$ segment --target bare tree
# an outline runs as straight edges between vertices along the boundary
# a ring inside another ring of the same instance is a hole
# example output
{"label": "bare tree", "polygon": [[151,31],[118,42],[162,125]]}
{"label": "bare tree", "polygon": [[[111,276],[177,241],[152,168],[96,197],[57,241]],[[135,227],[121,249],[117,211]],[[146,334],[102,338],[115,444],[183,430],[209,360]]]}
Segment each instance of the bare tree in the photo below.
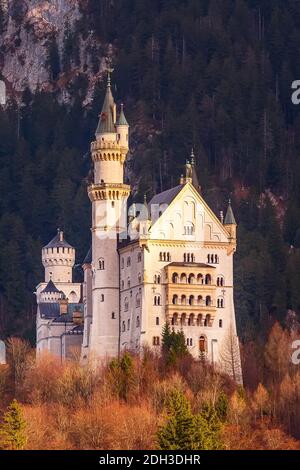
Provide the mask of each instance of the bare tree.
{"label": "bare tree", "polygon": [[240,355],[240,351],[238,338],[231,323],[224,338],[220,351],[220,359],[222,364],[222,368],[224,372],[231,376],[236,383],[242,384],[242,375]]}

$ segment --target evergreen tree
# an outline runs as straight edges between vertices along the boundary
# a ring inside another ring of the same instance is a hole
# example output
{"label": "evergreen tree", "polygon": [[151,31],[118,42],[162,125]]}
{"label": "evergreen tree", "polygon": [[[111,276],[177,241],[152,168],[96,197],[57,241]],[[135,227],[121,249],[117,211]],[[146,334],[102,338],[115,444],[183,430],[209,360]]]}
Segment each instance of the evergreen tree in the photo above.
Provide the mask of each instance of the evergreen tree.
{"label": "evergreen tree", "polygon": [[3,423],[0,427],[0,449],[17,450],[22,450],[26,444],[27,440],[26,431],[26,423],[23,417],[22,409],[19,403],[14,399],[5,412],[3,418]]}
{"label": "evergreen tree", "polygon": [[175,388],[170,394],[167,405],[168,418],[166,424],[159,429],[157,436],[159,447],[162,450],[190,450],[195,448],[195,438],[196,432],[194,418],[191,412],[190,404],[182,392]]}

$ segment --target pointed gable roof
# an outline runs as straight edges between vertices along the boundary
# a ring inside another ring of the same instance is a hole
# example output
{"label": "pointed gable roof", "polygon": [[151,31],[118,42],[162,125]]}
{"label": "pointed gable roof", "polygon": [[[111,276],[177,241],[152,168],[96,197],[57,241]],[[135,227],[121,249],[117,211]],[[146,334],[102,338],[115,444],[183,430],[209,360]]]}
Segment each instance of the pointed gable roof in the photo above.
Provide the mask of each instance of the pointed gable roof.
{"label": "pointed gable roof", "polygon": [[179,193],[184,186],[184,184],[180,184],[180,185],[162,192],[156,195],[150,200],[149,205],[149,206],[151,210],[151,205],[156,205],[154,204],[162,205],[167,204],[168,206]]}
{"label": "pointed gable roof", "polygon": [[59,293],[62,291],[59,291],[51,279],[50,280],[47,285],[41,292],[42,293]]}

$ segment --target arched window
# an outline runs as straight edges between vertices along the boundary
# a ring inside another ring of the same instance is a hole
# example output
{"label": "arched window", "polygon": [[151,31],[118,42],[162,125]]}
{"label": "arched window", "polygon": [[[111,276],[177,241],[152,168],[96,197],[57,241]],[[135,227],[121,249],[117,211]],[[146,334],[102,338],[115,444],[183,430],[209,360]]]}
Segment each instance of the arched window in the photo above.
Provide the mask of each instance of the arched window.
{"label": "arched window", "polygon": [[206,340],[205,336],[200,336],[199,341],[199,349],[200,353],[206,353]]}
{"label": "arched window", "polygon": [[98,266],[99,270],[104,270],[105,268],[104,258],[99,258],[98,262]]}

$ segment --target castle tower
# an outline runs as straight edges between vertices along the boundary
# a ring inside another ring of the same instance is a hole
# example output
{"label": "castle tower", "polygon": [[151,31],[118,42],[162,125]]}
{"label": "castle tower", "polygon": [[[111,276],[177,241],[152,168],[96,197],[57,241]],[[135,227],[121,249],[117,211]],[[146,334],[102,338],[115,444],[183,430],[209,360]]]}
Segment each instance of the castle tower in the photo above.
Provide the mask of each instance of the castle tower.
{"label": "castle tower", "polygon": [[72,283],[72,271],[75,261],[75,250],[64,238],[64,234],[62,230],[58,229],[56,236],[42,249],[42,262],[45,269],[45,282],[49,282],[51,280],[55,283],[57,282]]}
{"label": "castle tower", "polygon": [[90,342],[90,353],[102,359],[118,355],[119,331],[119,258],[117,249],[118,235],[126,229],[127,215],[127,200],[130,193],[130,186],[124,184],[124,165],[128,149],[128,133],[129,127],[122,108],[118,122],[116,118],[116,106],[111,91],[110,76],[108,76],[106,93],[96,133],[96,139],[91,145],[91,153],[94,166],[94,183],[88,187],[88,194],[92,204],[92,309],[93,315]]}
{"label": "castle tower", "polygon": [[233,212],[231,204],[231,200],[229,198],[228,205],[228,206],[224,222],[224,225],[230,235],[231,244],[236,247],[236,235],[237,225]]}

